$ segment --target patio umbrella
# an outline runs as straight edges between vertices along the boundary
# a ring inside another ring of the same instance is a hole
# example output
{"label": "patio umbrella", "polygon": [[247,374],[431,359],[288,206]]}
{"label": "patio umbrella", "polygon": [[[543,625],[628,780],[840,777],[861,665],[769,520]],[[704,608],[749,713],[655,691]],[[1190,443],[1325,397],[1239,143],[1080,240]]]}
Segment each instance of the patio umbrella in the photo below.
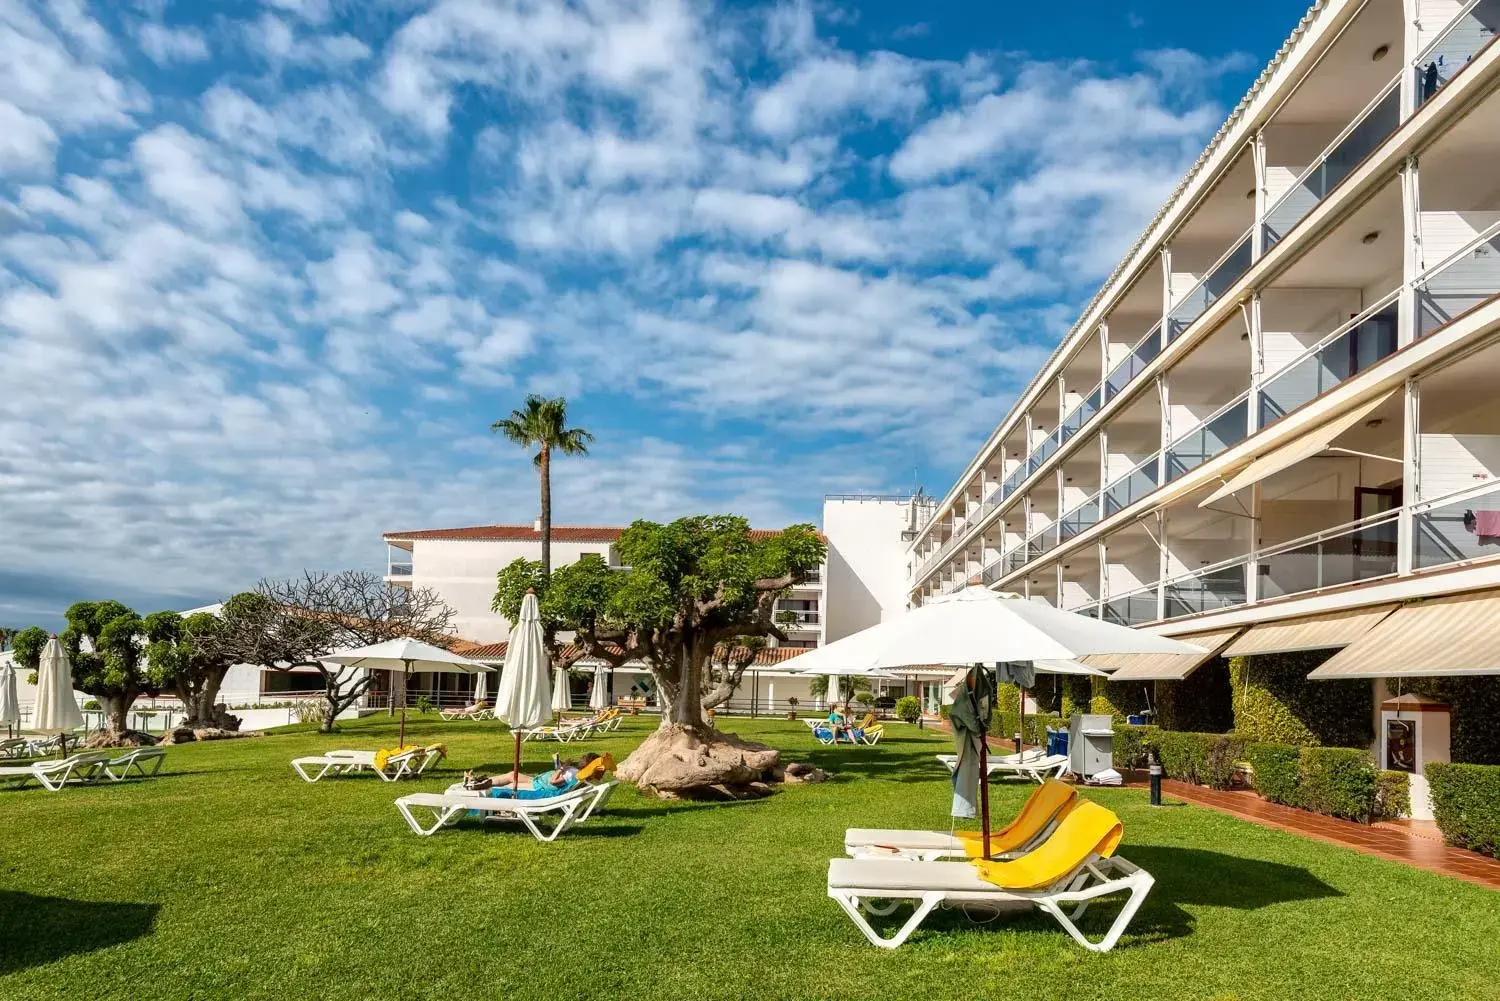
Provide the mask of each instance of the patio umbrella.
{"label": "patio umbrella", "polygon": [[496,714],[509,724],[514,738],[514,772],[519,773],[521,729],[537,726],[549,718],[548,685],[549,662],[535,594],[528,590],[509,642],[496,700]]}
{"label": "patio umbrella", "polygon": [[[932,601],[896,619],[887,621],[797,657],[800,670],[825,674],[834,666],[892,669],[935,664],[967,666],[1000,674],[999,664],[1027,662],[1045,672],[1048,661],[1074,661],[1086,655],[1120,653],[1203,653],[1199,647],[1072,613],[976,585]],[[988,787],[985,744],[981,736],[978,743],[979,783],[985,856],[989,854]],[[1005,667],[1007,678],[1016,678],[1022,669]],[[975,704],[976,719],[984,706]],[[967,680],[963,690],[974,691]]]}
{"label": "patio umbrella", "polygon": [[596,669],[590,694],[589,707],[596,711],[603,711],[609,707],[609,697],[607,688],[608,680],[608,668],[601,667]]}
{"label": "patio umbrella", "polygon": [[13,663],[8,657],[4,662],[0,662],[0,723],[7,727],[7,737],[11,734],[13,728],[19,728],[20,718],[16,677]]}
{"label": "patio umbrella", "polygon": [[[33,717],[33,729],[43,733],[66,734],[85,723],[73,693],[73,683],[70,663],[56,635],[49,638],[40,658],[36,700]],[[63,752],[67,754],[66,739],[64,739]]]}
{"label": "patio umbrella", "polygon": [[[323,661],[353,667],[398,672],[405,680],[413,673],[459,673],[470,674],[487,670],[486,665],[460,656],[440,647],[408,637],[401,637],[368,646],[342,651],[320,658]],[[403,697],[398,746],[404,746],[404,731],[406,719],[406,701]]]}
{"label": "patio umbrella", "polygon": [[551,707],[554,713],[560,714],[571,709],[571,699],[568,673],[566,668],[558,668],[554,673],[554,678],[551,697]]}
{"label": "patio umbrella", "polygon": [[477,704],[488,699],[488,681],[491,671],[487,669],[479,672],[476,680],[473,698],[473,702]]}

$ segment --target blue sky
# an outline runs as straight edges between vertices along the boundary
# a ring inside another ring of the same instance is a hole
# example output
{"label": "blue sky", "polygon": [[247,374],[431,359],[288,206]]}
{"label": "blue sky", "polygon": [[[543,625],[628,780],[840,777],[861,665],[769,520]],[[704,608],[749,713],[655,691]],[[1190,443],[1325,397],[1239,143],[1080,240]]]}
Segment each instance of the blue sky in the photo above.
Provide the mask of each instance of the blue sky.
{"label": "blue sky", "polygon": [[590,524],[730,509],[766,526],[817,517],[823,493],[945,488],[1304,11],[1301,3],[1076,2],[1065,8],[993,3],[713,3],[708,0],[131,2],[0,4],[0,526],[0,623],[52,625],[70,600],[118,595],[144,611],[214,599],[271,574],[382,563],[382,530],[532,519],[536,486],[525,456],[486,431],[529,391],[569,396],[575,421],[597,434],[594,457],[561,463],[554,483],[558,521]]}

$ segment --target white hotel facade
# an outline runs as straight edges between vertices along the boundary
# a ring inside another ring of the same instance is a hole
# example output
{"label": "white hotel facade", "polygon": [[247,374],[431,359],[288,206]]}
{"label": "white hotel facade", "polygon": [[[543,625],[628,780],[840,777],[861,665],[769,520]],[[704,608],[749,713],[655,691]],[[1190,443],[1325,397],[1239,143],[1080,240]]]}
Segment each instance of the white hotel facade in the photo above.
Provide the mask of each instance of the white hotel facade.
{"label": "white hotel facade", "polygon": [[[1500,634],[1500,335],[1500,92],[1500,0],[1327,0],[1311,9],[920,530],[908,551],[909,585],[914,604],[974,581],[1112,621],[1195,639],[1216,653],[1344,647],[1318,671],[1328,676],[1376,678],[1500,670],[1500,648],[1488,660],[1453,656],[1444,643],[1470,648]],[[1460,595],[1464,614],[1411,601]],[[1392,647],[1403,634],[1431,640]]]}

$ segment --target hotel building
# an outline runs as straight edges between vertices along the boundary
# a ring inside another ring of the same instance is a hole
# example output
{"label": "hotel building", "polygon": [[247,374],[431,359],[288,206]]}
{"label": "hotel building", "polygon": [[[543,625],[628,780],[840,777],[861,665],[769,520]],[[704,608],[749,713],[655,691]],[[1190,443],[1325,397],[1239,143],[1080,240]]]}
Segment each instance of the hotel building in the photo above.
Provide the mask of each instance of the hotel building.
{"label": "hotel building", "polygon": [[[1377,755],[1399,736],[1386,726],[1422,700],[1391,701],[1412,679],[1500,673],[1500,294],[1500,13],[1500,0],[1327,0],[1309,11],[913,539],[908,555],[910,598],[915,604],[973,582],[1195,642],[1211,652],[1203,658],[1112,664],[1115,682],[1178,683],[1215,658],[1321,650],[1311,679],[1368,679]],[[1415,763],[1414,799],[1420,799],[1421,760]]]}

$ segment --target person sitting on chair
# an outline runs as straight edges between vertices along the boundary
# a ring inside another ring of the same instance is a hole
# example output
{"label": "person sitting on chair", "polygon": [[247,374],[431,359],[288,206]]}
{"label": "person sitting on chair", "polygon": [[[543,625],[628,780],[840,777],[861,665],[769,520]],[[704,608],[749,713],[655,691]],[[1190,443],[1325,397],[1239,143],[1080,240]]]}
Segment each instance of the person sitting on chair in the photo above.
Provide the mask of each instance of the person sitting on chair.
{"label": "person sitting on chair", "polygon": [[501,775],[487,776],[475,776],[472,770],[465,771],[463,788],[495,798],[513,798],[523,800],[547,799],[568,792],[582,782],[595,783],[612,769],[614,762],[610,756],[588,752],[575,762],[562,761],[554,754],[554,768],[534,776],[515,771]]}

